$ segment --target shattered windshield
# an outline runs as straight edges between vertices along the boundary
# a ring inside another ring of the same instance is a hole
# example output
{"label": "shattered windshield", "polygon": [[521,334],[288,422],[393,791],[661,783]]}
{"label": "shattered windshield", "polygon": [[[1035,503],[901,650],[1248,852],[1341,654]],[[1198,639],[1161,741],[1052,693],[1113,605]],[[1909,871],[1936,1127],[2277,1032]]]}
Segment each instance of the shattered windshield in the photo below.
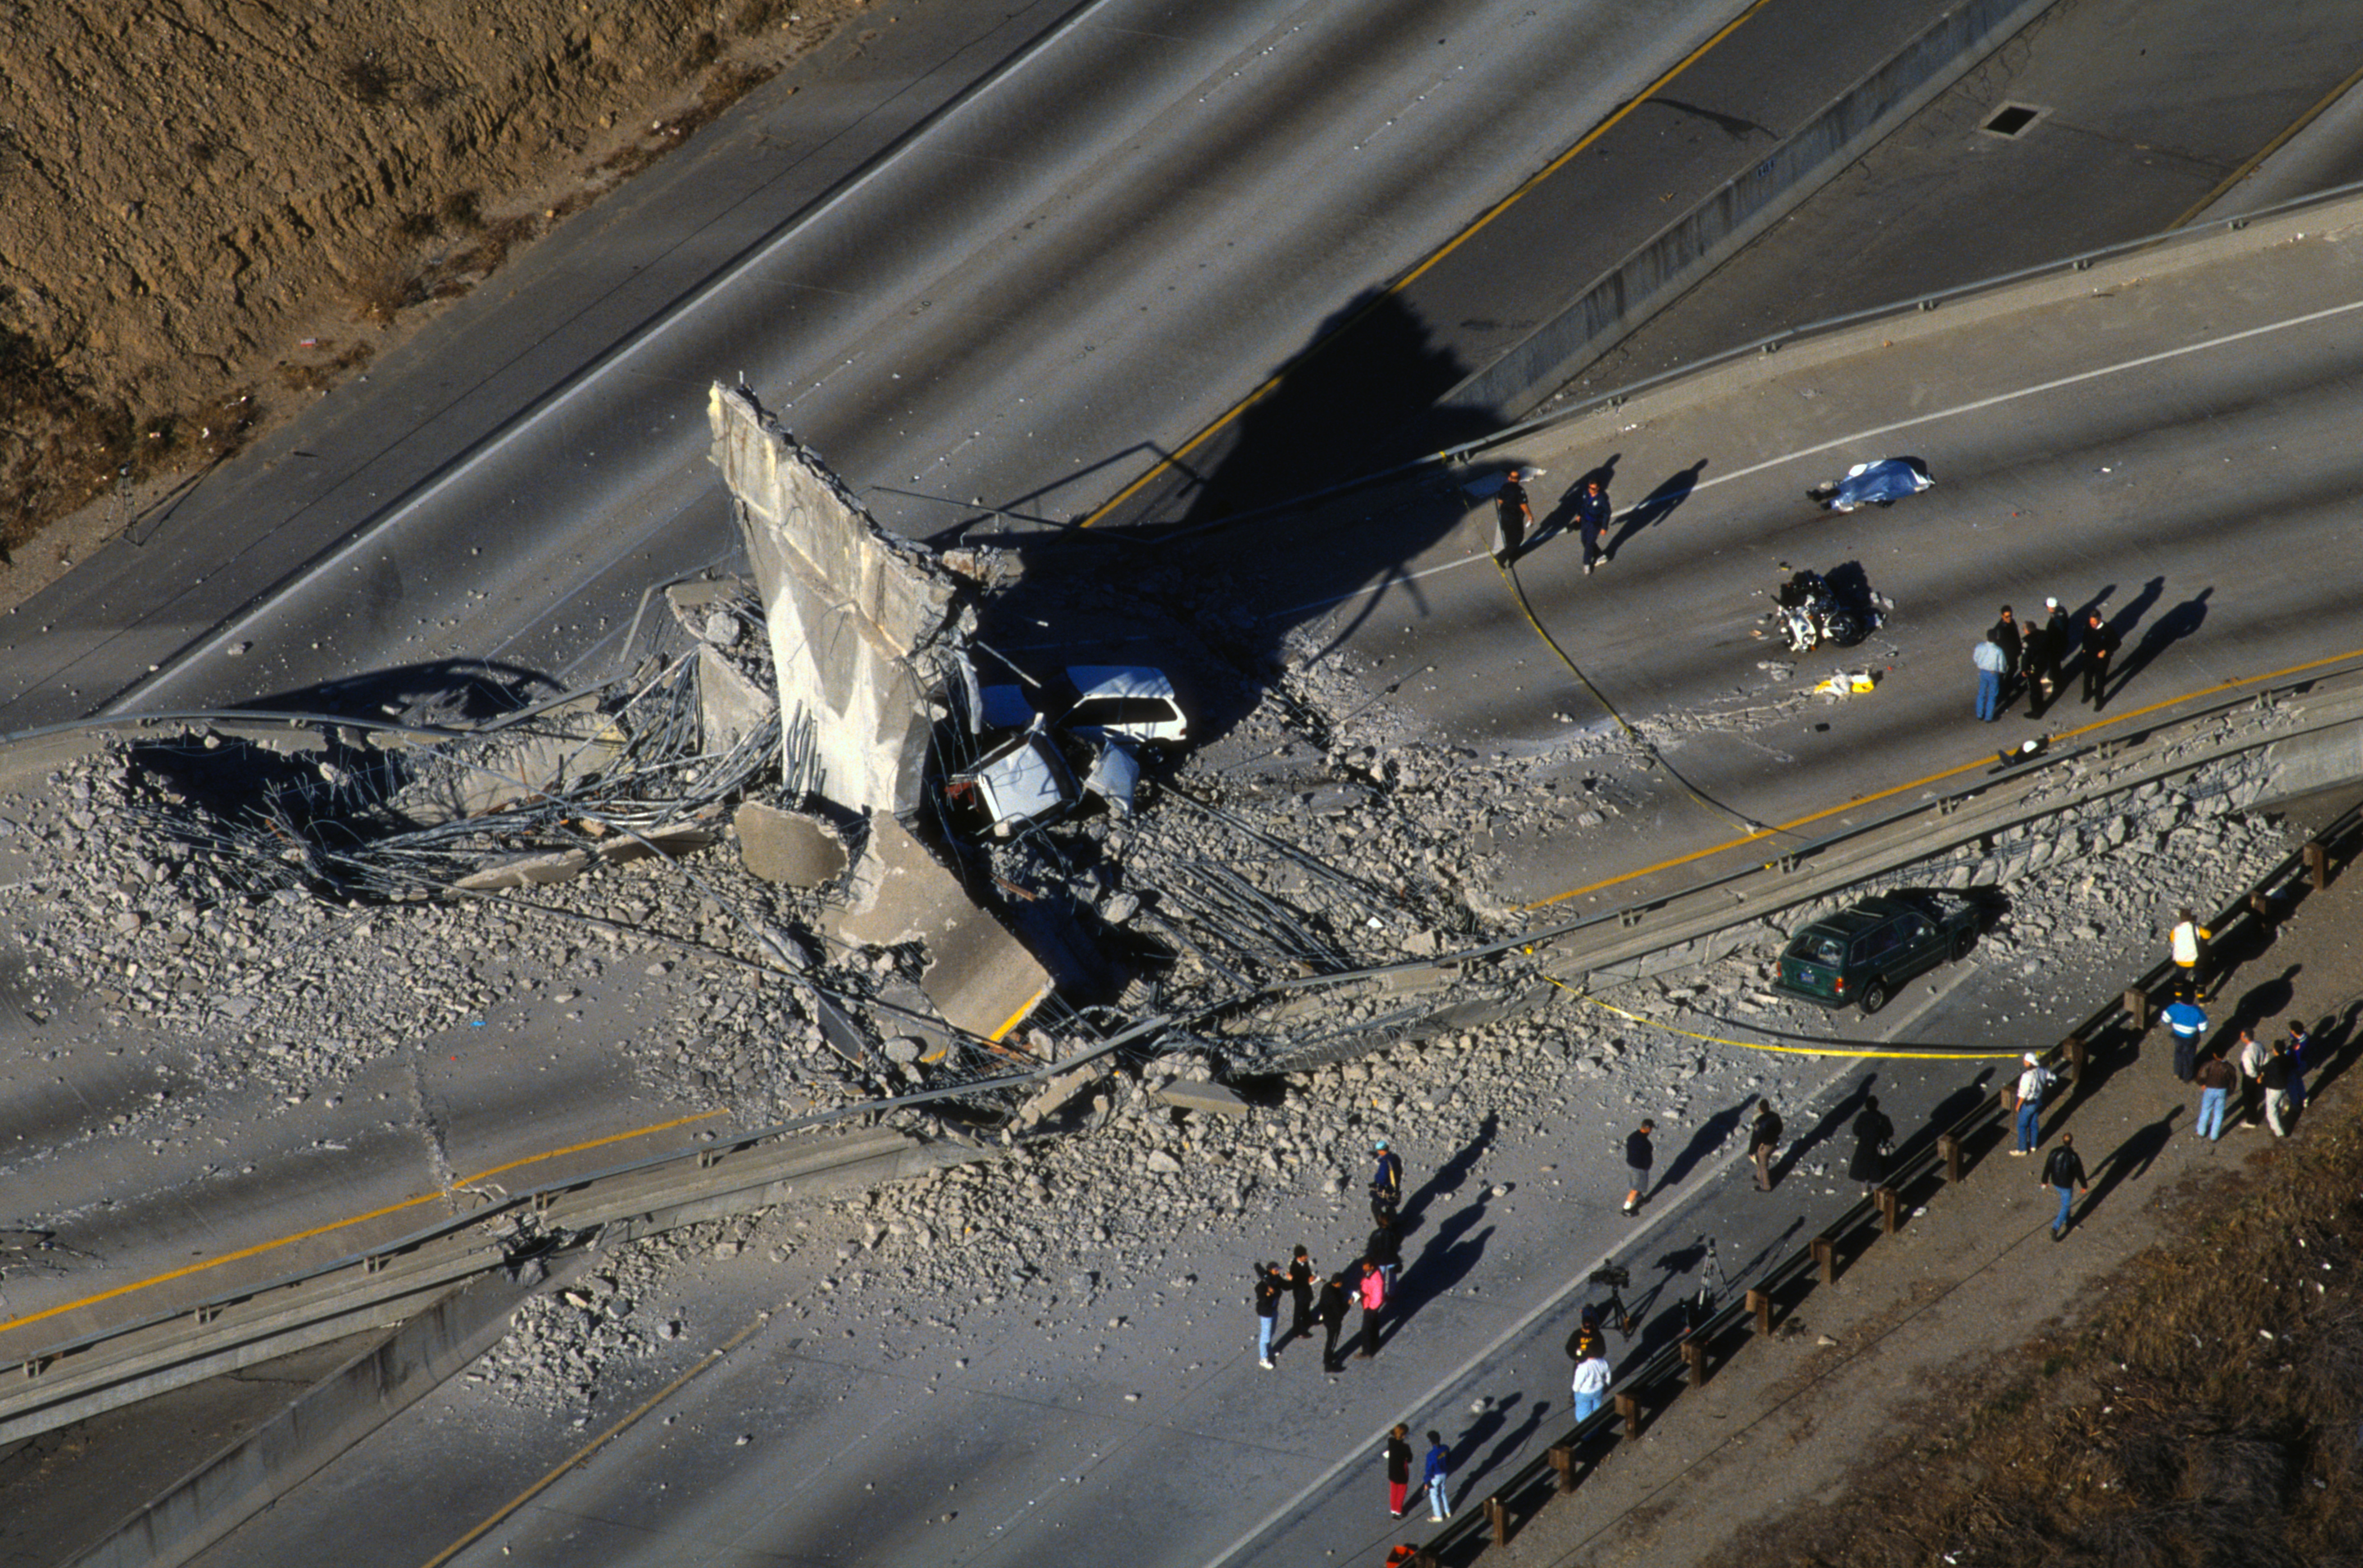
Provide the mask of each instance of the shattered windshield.
{"label": "shattered windshield", "polygon": [[1799,935],[1791,944],[1787,956],[1792,959],[1830,967],[1842,966],[1845,956],[1844,942],[1836,937],[1813,933]]}

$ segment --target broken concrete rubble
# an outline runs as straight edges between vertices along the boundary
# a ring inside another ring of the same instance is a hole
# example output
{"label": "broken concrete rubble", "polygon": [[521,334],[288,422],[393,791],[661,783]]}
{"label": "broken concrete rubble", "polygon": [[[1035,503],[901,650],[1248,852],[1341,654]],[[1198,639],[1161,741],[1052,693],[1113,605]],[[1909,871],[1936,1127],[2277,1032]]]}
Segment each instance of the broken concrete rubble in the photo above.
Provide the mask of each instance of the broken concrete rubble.
{"label": "broken concrete rubble", "polygon": [[1155,1097],[1161,1102],[1186,1109],[1232,1116],[1246,1116],[1251,1108],[1245,1097],[1226,1085],[1208,1081],[1184,1078],[1164,1083],[1154,1091]]}

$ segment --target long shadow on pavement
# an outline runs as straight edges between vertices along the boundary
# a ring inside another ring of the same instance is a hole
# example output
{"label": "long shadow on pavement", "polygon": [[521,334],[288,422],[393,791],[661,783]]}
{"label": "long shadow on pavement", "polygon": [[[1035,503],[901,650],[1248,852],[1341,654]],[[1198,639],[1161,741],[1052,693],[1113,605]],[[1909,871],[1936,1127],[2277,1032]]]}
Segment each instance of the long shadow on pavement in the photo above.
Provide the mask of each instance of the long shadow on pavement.
{"label": "long shadow on pavement", "polygon": [[2069,1230],[2074,1230],[2124,1182],[2140,1179],[2173,1138],[2173,1124],[2186,1107],[2173,1106],[2157,1120],[2138,1128],[2101,1161],[2098,1170],[2093,1174],[2091,1192],[2072,1212]]}
{"label": "long shadow on pavement", "polygon": [[1474,1135],[1466,1142],[1404,1201],[1401,1217],[1403,1229],[1406,1231],[1414,1227],[1430,1201],[1462,1187],[1478,1162],[1498,1135],[1499,1118],[1497,1113],[1488,1112]]}
{"label": "long shadow on pavement", "polygon": [[1786,1146],[1770,1166],[1772,1184],[1776,1189],[1807,1152],[1833,1137],[1840,1129],[1848,1126],[1877,1083],[1880,1074],[1875,1071],[1866,1073],[1823,1113],[1812,1129],[1790,1139]]}
{"label": "long shadow on pavement", "polygon": [[1759,1096],[1751,1091],[1730,1107],[1716,1112],[1700,1124],[1686,1145],[1666,1169],[1654,1190],[1660,1192],[1676,1185],[1702,1161],[1717,1151],[1727,1141]]}

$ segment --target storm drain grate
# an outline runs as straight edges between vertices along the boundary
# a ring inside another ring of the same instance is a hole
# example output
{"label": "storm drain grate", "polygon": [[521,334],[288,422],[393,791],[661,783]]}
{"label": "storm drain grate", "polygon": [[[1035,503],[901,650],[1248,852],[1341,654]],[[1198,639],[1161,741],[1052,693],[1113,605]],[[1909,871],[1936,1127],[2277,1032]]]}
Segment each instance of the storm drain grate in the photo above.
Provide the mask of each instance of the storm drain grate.
{"label": "storm drain grate", "polygon": [[2015,103],[2005,105],[1988,119],[1980,128],[1986,133],[2006,139],[2014,139],[2021,135],[2047,111],[2036,107]]}

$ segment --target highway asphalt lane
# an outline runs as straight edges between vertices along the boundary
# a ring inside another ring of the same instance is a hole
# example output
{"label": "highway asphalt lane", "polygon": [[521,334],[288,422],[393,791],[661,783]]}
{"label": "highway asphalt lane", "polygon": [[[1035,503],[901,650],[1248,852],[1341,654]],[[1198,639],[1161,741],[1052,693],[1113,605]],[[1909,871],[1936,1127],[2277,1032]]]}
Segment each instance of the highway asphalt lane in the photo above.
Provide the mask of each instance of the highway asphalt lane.
{"label": "highway asphalt lane", "polygon": [[[743,369],[831,457],[910,462],[896,443],[1026,467],[1025,444],[970,443],[950,430],[975,406],[1031,417],[984,370],[1033,387],[1122,340],[1160,367],[1190,339],[1193,395],[1216,398],[1215,363],[1252,366],[1303,333],[1304,315],[1403,264],[1466,221],[1477,189],[1506,186],[1733,13],[1726,5],[1530,11],[1473,3],[1438,13],[1270,5],[1218,10],[1100,0],[1071,12],[1029,12],[995,34],[933,33],[871,69],[874,100],[763,95],[625,198],[523,260],[498,294],[466,302],[283,438],[18,612],[6,663],[11,726],[77,713],[272,583],[290,579],[262,625],[240,626],[137,695],[145,712],[280,698],[305,706],[405,708],[487,683],[536,691],[625,622],[648,585],[731,554],[734,534],[705,454],[704,385]],[[151,1064],[90,1055],[22,1072],[17,1125],[46,1151],[26,1200],[97,1220],[114,1265],[139,1277],[139,1240],[176,1234],[191,1182],[229,1183],[202,1141],[92,1184],[67,1173],[88,1125],[80,1107],[160,1087]],[[207,1248],[216,1255],[434,1189],[423,1151],[383,1160],[362,1102],[280,1109],[239,1136],[237,1164],[342,1152],[340,1178],[280,1180],[275,1220],[261,1195],[227,1207]],[[556,1073],[507,1147],[454,1162],[473,1168],[623,1126],[598,1112],[614,1096],[597,1073]],[[819,199],[825,218],[739,261],[709,309],[604,362],[601,352],[800,206]],[[1019,62],[873,171],[824,196],[864,137],[873,144],[992,63],[995,48]],[[1061,381],[1072,417],[1132,428],[1138,374],[1113,358]],[[582,363],[598,362],[479,463],[445,467],[453,453]],[[490,1081],[477,1102],[464,1074],[445,1094],[447,1119],[520,1103]],[[1574,92],[1541,93],[1567,58],[1620,61]],[[401,495],[400,537],[336,541]],[[1501,94],[1547,100],[1559,115],[1501,116]],[[1245,274],[1278,267],[1290,288],[1247,289]],[[40,1308],[74,1296],[71,1281],[32,1287]],[[1502,55],[1475,70],[1470,38]],[[219,1106],[191,1110],[227,1128]]]}
{"label": "highway asphalt lane", "polygon": [[[352,1541],[350,1568],[419,1568],[508,1506],[711,1347],[749,1337],[449,1561],[543,1567],[594,1560],[612,1567],[827,1561],[857,1568],[932,1562],[996,1565],[1122,1559],[1148,1565],[1376,1560],[1386,1541],[1417,1535],[1386,1520],[1373,1457],[1377,1434],[1396,1418],[1445,1429],[1459,1455],[1455,1492],[1470,1499],[1568,1424],[1566,1340],[1590,1270],[1611,1256],[1631,1266],[1647,1329],[1616,1354],[1626,1364],[1663,1343],[1676,1302],[1704,1278],[1707,1237],[1725,1278],[1744,1278],[1854,1197],[1843,1184],[1803,1169],[1836,1153],[1859,1094],[1874,1089],[1907,1134],[1940,1101],[1956,1115],[1995,1064],[1736,1059],[1706,1069],[1659,1144],[1669,1187],[1636,1223],[1619,1215],[1621,1095],[1535,1105],[1532,1126],[1472,1127],[1448,1104],[1413,1139],[1414,1187],[1448,1163],[1455,1179],[1411,1212],[1403,1298],[1415,1304],[1375,1359],[1328,1381],[1300,1342],[1268,1374],[1254,1365],[1237,1276],[1240,1259],[1359,1229],[1354,1198],[1270,1215],[1210,1239],[1177,1234],[1172,1256],[1062,1311],[1020,1296],[949,1339],[915,1325],[849,1329],[859,1307],[817,1288],[825,1248],[768,1268],[706,1269],[689,1290],[688,1342],[573,1432],[514,1416],[461,1384],[443,1389],[198,1561],[202,1568],[298,1563],[340,1519],[396,1515],[412,1522],[404,1538]],[[1835,1030],[1862,1042],[1933,1038],[1984,1012],[1993,977],[1973,960],[1918,983],[1877,1020],[1838,1015]],[[1754,1194],[1733,1137],[1758,1092],[1776,1094],[1803,1151],[1775,1199]],[[2024,1018],[2029,1035],[2066,1029],[2086,1000],[2058,999],[2055,1017]]]}
{"label": "highway asphalt lane", "polygon": [[[1625,761],[1613,765],[1648,802],[1603,828],[1505,843],[1501,900],[1531,903],[1839,804],[1983,760],[2019,740],[2093,721],[2072,695],[2044,717],[1976,725],[1969,651],[2004,602],[2033,614],[2051,594],[2073,610],[2098,601],[2126,639],[2116,689],[2102,717],[2363,647],[2344,602],[2357,540],[2353,499],[2363,472],[2346,433],[2363,336],[2347,238],[2327,238],[2191,269],[2135,266],[2156,274],[1972,324],[1959,312],[1867,329],[1846,358],[1788,351],[1544,432],[1496,455],[1547,464],[1538,514],[1594,464],[1614,463],[1619,541],[1613,562],[1587,578],[1572,538],[1548,539],[1517,565],[1528,603],[1600,693],[1720,810]],[[1486,555],[1491,510],[1454,487],[1350,499],[1281,531],[1267,580],[1287,588],[1265,626],[1274,640],[1298,629],[1342,651],[1374,687],[1410,673],[1400,696],[1441,740],[1592,771],[1614,722],[1537,634]],[[1827,573],[1855,565],[1898,609],[1860,648],[1790,657],[1781,644],[1752,636],[1785,563]],[[1901,452],[1929,460],[1937,487],[1892,508],[1833,517],[1806,503],[1803,490],[1858,461]],[[1880,672],[1877,694],[1828,705],[1806,693],[1825,674],[1867,665]],[[1905,796],[1748,846],[1757,858],[1918,796]],[[1785,683],[1758,665],[1792,662]]]}
{"label": "highway asphalt lane", "polygon": [[[1070,13],[1032,12],[991,40],[1005,52],[1041,41],[899,150],[843,184],[836,142],[812,150],[796,135],[847,130],[770,89],[660,171],[649,196],[540,250],[281,440],[17,614],[3,723],[15,729],[108,702],[154,663],[169,666],[126,701],[146,712],[237,704],[396,666],[433,671],[502,646],[524,676],[563,669],[628,616],[636,595],[578,600],[583,582],[638,548],[646,578],[697,568],[731,548],[720,492],[704,460],[704,389],[743,374],[900,529],[931,535],[979,517],[975,498],[1024,514],[1087,510],[1149,449],[1209,418],[1307,338],[1323,316],[1410,265],[1733,15],[1730,0],[1533,8],[1502,0],[1337,8],[1272,1],[1213,9],[1146,0],[1093,0]],[[693,290],[699,302],[611,355],[618,332]],[[936,103],[981,66],[923,59]],[[605,247],[664,260],[650,280],[618,279]],[[268,614],[235,619],[241,605],[283,587]],[[727,200],[699,192],[701,177],[726,182]],[[536,418],[498,423],[538,397]]]}

